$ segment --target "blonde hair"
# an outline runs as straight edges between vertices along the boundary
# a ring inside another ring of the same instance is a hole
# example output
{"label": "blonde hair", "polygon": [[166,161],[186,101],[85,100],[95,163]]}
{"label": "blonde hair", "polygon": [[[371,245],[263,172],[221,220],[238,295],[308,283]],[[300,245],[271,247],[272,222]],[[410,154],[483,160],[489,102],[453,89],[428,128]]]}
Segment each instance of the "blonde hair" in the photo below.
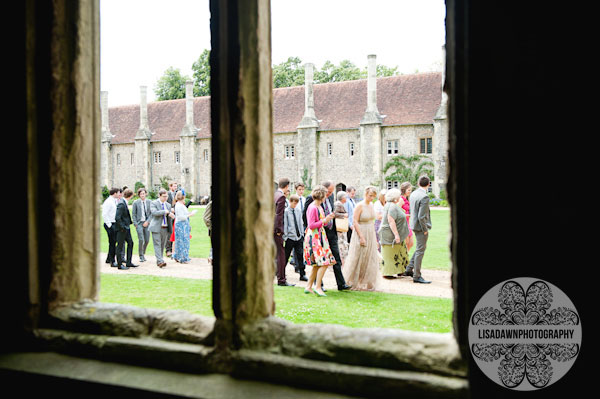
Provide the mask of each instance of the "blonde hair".
{"label": "blonde hair", "polygon": [[377,191],[376,187],[372,186],[367,186],[365,189],[365,195],[369,192],[371,192],[375,194],[376,195],[377,195]]}
{"label": "blonde hair", "polygon": [[323,186],[322,185],[318,185],[312,190],[311,195],[314,200],[323,200],[327,194],[328,190]]}

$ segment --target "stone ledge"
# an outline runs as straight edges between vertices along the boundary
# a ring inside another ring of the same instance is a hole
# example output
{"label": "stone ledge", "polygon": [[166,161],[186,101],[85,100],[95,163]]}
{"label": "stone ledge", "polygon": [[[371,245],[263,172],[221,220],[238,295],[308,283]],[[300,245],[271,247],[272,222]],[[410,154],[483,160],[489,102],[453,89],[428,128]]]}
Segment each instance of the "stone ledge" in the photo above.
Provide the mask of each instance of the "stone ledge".
{"label": "stone ledge", "polygon": [[369,397],[387,397],[392,392],[402,393],[402,396],[414,398],[462,398],[467,396],[468,390],[468,383],[465,378],[441,376],[427,373],[408,371],[398,371],[358,366],[352,366],[329,362],[294,358],[262,352],[245,350],[240,350],[235,353],[234,369],[232,373],[233,377],[250,378],[256,378],[261,380],[288,384],[302,388],[310,387],[314,389],[329,390],[345,394]]}
{"label": "stone ledge", "polygon": [[206,345],[212,345],[212,333],[214,326],[215,318],[206,317],[179,310],[160,310],[117,304],[87,301],[82,301],[77,303],[61,306],[51,310],[49,327],[66,330],[92,334],[103,334],[130,337],[151,337],[168,340]]}
{"label": "stone ledge", "polygon": [[[35,391],[39,396],[39,386],[43,385],[43,395],[58,394],[62,397],[71,397],[78,393],[87,398],[96,397],[104,393],[110,393],[119,397],[138,398],[162,398],[243,399],[260,399],[271,397],[298,399],[307,397],[329,399],[350,397],[344,395],[293,388],[284,385],[236,379],[225,374],[205,374],[201,375],[162,370],[80,358],[50,352],[40,353],[16,353],[0,354],[0,377],[5,382],[4,389],[16,388],[20,394]],[[53,383],[48,385],[50,376]]]}
{"label": "stone ledge", "polygon": [[375,328],[353,328],[336,325],[312,324],[296,324],[270,316],[264,320],[244,327],[241,334],[242,348],[295,357],[353,365],[394,370],[416,371],[448,376],[467,377],[466,363],[462,360],[457,343],[451,334],[426,333],[402,330]]}

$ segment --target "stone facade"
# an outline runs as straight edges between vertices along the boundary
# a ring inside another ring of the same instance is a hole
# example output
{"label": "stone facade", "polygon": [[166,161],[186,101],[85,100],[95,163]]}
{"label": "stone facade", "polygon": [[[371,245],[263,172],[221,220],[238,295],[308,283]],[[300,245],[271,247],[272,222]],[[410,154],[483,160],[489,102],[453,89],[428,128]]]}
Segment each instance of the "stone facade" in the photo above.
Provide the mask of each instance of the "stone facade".
{"label": "stone facade", "polygon": [[[402,182],[388,182],[382,171],[386,163],[392,156],[420,154],[425,147],[425,155],[433,161],[435,177],[431,189],[437,195],[445,188],[448,127],[446,116],[446,102],[442,92],[443,77],[442,73],[427,73],[380,78],[375,77],[376,64],[375,56],[369,55],[368,78],[363,80],[313,85],[314,65],[305,64],[305,87],[273,89],[273,140],[274,180],[287,176],[293,183],[303,181],[303,175],[315,185],[324,180],[333,180],[336,185],[357,187],[359,191],[368,185],[384,188],[397,185]],[[151,189],[159,188],[161,179],[175,180],[196,198],[211,194],[211,154],[209,97],[192,98],[192,81],[186,83],[186,99],[157,102],[146,105],[146,88],[142,86],[139,110],[136,106],[108,107],[108,94],[104,91],[101,96],[102,116],[102,144],[101,151],[102,183],[108,187],[126,185],[132,188],[138,180]]]}

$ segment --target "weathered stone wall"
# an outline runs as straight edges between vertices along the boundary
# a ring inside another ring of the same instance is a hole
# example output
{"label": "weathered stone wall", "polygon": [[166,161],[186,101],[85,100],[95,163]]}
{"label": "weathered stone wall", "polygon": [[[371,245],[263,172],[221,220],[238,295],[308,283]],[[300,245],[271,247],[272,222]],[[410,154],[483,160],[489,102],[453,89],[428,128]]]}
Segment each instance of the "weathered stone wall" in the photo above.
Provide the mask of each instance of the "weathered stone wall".
{"label": "weathered stone wall", "polygon": [[[296,132],[291,133],[278,133],[273,135],[274,172],[274,178],[276,182],[281,178],[285,177],[289,178],[292,184],[301,181],[298,177],[298,161],[299,157],[298,148],[299,150],[298,136]],[[286,159],[285,154],[285,146],[294,145],[294,157],[290,159]]]}
{"label": "weathered stone wall", "polygon": [[[113,144],[111,148],[114,177],[112,183],[112,187],[120,187],[127,186],[133,188],[136,181],[136,176],[135,163],[131,164],[131,154],[135,154],[135,147],[134,143],[126,143],[124,144]],[[121,160],[120,165],[117,164],[117,159],[119,155]]]}
{"label": "weathered stone wall", "polygon": [[[151,189],[160,184],[160,177],[167,177],[171,180],[174,180],[180,183],[181,173],[181,164],[175,163],[175,152],[178,151],[181,153],[179,140],[175,141],[169,141],[151,142],[151,157],[150,161],[152,169],[152,185]],[[154,152],[161,152],[161,163],[157,165],[154,161]]]}
{"label": "weathered stone wall", "polygon": [[[327,131],[318,132],[318,179],[317,184],[324,180],[332,180],[335,184],[342,183],[353,186],[358,187],[360,178],[361,163],[360,152],[360,138],[358,129],[353,129],[349,130]],[[351,157],[349,148],[352,141],[354,144],[354,156]],[[328,155],[328,143],[331,143],[331,148],[332,154]]]}
{"label": "weathered stone wall", "polygon": [[[198,187],[196,195],[199,196],[210,196],[211,180],[211,138],[206,138],[197,140],[196,147],[196,156],[198,160],[197,165],[198,165],[197,176]],[[208,157],[205,161],[204,153],[206,149],[208,152]]]}

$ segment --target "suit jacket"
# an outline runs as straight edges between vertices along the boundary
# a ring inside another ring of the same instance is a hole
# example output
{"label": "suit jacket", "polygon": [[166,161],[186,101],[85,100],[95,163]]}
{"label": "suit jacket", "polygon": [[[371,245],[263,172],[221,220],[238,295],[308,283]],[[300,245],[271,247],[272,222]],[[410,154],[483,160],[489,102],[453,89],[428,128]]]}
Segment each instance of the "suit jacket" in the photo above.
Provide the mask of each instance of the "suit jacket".
{"label": "suit jacket", "polygon": [[[143,200],[139,199],[133,202],[132,209],[132,215],[133,223],[136,227],[143,222],[141,217],[144,211],[144,207],[142,205],[142,201]],[[151,210],[151,202],[149,199],[145,199],[144,201],[146,213],[145,214],[145,221],[150,222]]]}
{"label": "suit jacket", "polygon": [[149,229],[150,232],[161,233],[163,217],[166,217],[167,225],[172,224],[172,219],[168,215],[171,209],[171,205],[167,201],[163,204],[165,205],[165,210],[162,209],[162,204],[159,199],[151,202],[150,208],[151,212],[151,216],[150,220]]}
{"label": "suit jacket", "polygon": [[[308,226],[307,220],[306,211],[311,203],[313,202],[313,199],[311,195],[306,196],[306,201],[305,206],[303,212],[303,220],[304,226]],[[333,225],[331,230],[327,228],[325,228],[326,233],[329,234],[337,233],[335,219],[334,217],[333,221]],[[331,196],[325,199],[325,200],[329,201],[332,214],[334,211],[334,203],[333,199],[335,195],[336,194],[332,194]],[[325,214],[326,214],[325,207],[324,209],[324,204],[322,201],[321,206]]]}
{"label": "suit jacket", "polygon": [[115,223],[117,227],[117,231],[129,230],[132,223],[131,217],[130,215],[128,206],[123,202],[121,200],[117,206],[116,216],[115,219]]}
{"label": "suit jacket", "polygon": [[276,190],[274,195],[275,209],[275,214],[274,233],[275,235],[280,234],[283,236],[284,232],[284,215],[286,204],[286,199],[284,194],[280,190]]}
{"label": "suit jacket", "polygon": [[412,192],[409,198],[410,206],[410,228],[414,231],[426,232],[430,230],[432,226],[430,216],[429,197],[425,189],[419,188]]}

